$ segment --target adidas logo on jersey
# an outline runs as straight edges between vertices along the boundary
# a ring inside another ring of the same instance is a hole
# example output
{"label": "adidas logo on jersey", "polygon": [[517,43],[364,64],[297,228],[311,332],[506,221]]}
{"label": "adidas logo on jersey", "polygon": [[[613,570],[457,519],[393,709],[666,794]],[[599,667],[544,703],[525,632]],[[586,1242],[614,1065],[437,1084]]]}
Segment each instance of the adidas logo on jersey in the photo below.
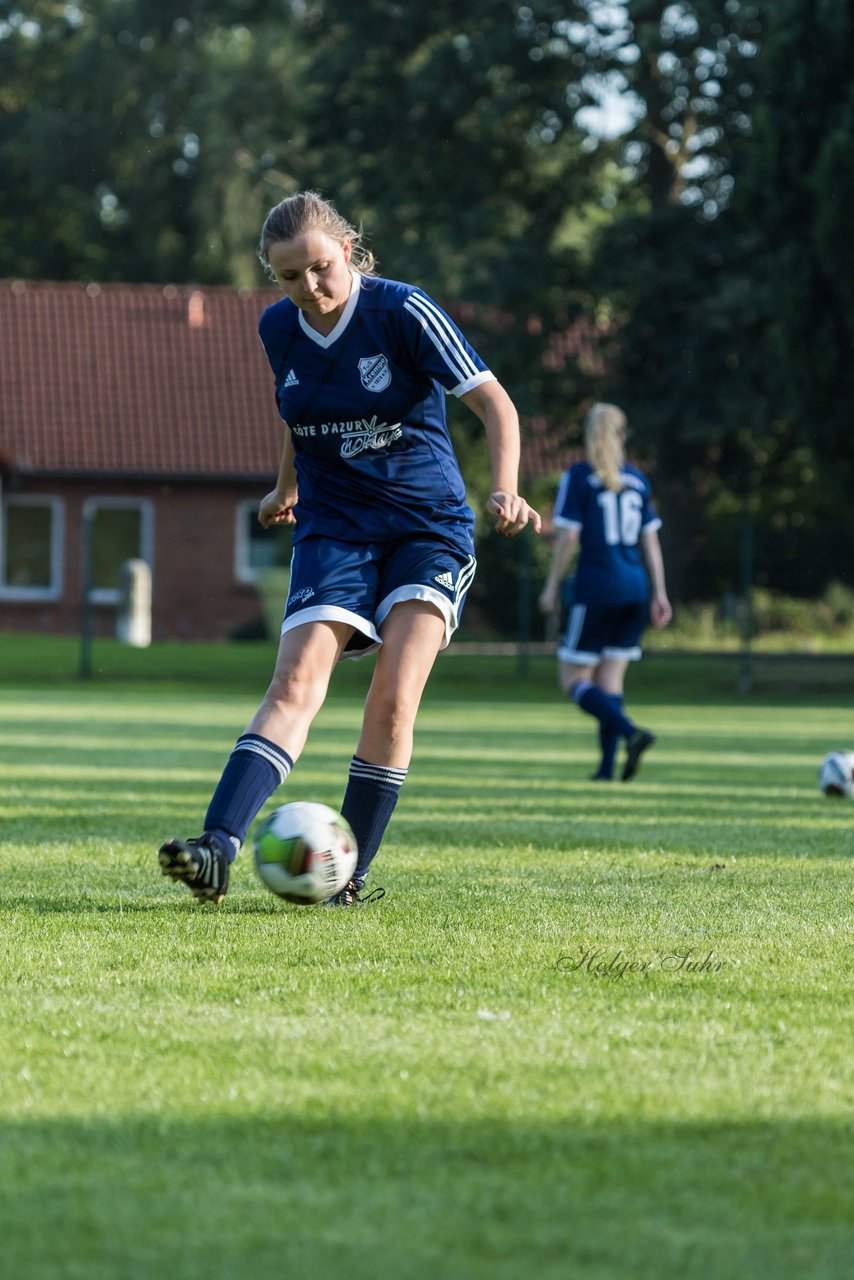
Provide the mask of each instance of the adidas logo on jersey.
{"label": "adidas logo on jersey", "polygon": [[299,381],[293,369],[290,369],[285,380],[284,385],[285,388],[293,386],[299,385]]}
{"label": "adidas logo on jersey", "polygon": [[448,571],[446,571],[434,577],[434,581],[446,589],[450,591],[454,589],[454,582],[452,574]]}

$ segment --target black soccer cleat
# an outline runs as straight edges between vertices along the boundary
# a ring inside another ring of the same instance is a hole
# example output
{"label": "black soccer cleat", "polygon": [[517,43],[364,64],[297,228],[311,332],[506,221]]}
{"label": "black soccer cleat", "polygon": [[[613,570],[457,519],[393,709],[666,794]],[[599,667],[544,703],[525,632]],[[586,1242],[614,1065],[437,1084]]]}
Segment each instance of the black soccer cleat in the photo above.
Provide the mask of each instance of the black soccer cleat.
{"label": "black soccer cleat", "polygon": [[159,857],[162,874],[178,882],[183,882],[200,903],[221,903],[228,889],[230,865],[226,854],[210,835],[206,833],[198,838],[190,838],[185,841],[172,838],[160,846]]}
{"label": "black soccer cleat", "polygon": [[643,753],[657,741],[655,735],[646,730],[637,729],[627,740],[627,752],[622,774],[622,781],[629,781],[638,771]]}
{"label": "black soccer cleat", "polygon": [[352,907],[365,905],[371,902],[380,901],[385,895],[385,888],[377,887],[363,894],[363,885],[351,879],[345,887],[323,904],[328,907]]}

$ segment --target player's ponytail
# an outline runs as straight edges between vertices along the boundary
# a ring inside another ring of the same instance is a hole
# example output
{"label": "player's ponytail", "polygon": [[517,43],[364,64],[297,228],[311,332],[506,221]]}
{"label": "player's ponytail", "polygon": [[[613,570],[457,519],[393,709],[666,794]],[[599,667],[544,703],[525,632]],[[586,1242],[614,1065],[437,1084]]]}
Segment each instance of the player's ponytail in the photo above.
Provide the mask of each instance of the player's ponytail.
{"label": "player's ponytail", "polygon": [[605,487],[614,492],[619,492],[623,487],[620,473],[625,460],[624,446],[627,423],[626,416],[620,408],[613,404],[597,403],[588,412],[584,421],[584,440],[588,462]]}
{"label": "player's ponytail", "polygon": [[258,247],[258,255],[268,274],[272,275],[269,265],[268,251],[272,244],[293,239],[311,229],[318,228],[340,244],[349,239],[352,246],[350,267],[364,277],[376,273],[376,262],[373,254],[362,242],[361,231],[351,226],[332,204],[315,191],[308,190],[286,198],[270,209],[263,224]]}

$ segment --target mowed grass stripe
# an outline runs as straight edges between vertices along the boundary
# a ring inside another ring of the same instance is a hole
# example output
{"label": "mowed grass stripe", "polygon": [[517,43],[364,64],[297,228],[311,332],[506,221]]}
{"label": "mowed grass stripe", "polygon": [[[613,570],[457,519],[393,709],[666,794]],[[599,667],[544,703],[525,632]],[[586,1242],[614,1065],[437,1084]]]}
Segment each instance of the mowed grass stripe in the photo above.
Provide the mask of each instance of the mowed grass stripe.
{"label": "mowed grass stripe", "polygon": [[[660,698],[642,710],[661,738],[631,785],[592,785],[593,725],[561,702],[490,701],[489,684],[438,684],[424,705],[414,765],[375,874],[388,896],[377,908],[354,913],[286,907],[261,886],[244,851],[223,909],[205,911],[157,874],[156,845],[165,834],[195,831],[222,763],[254,706],[246,695],[176,692],[58,688],[51,698],[0,689],[0,916],[4,1013],[0,1225],[8,1274],[40,1280],[62,1277],[217,1280],[237,1274],[514,1280],[523,1277],[829,1277],[849,1274],[851,1171],[838,1157],[851,1139],[850,893],[854,812],[815,791],[815,768],[823,751],[846,743],[847,713],[821,705],[699,707]],[[360,698],[347,687],[327,705],[289,786],[277,797],[339,803],[359,724]]]}

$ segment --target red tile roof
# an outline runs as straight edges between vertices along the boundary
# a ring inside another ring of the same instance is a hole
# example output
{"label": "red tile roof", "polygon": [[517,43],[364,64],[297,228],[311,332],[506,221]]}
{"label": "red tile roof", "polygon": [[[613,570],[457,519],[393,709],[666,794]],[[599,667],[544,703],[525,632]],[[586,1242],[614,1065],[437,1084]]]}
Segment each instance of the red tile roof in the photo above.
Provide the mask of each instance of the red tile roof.
{"label": "red tile roof", "polygon": [[238,290],[222,287],[16,282],[0,282],[0,462],[24,474],[190,477],[273,477],[277,469],[281,441],[270,370],[256,333],[261,311],[279,296],[276,290]]}

